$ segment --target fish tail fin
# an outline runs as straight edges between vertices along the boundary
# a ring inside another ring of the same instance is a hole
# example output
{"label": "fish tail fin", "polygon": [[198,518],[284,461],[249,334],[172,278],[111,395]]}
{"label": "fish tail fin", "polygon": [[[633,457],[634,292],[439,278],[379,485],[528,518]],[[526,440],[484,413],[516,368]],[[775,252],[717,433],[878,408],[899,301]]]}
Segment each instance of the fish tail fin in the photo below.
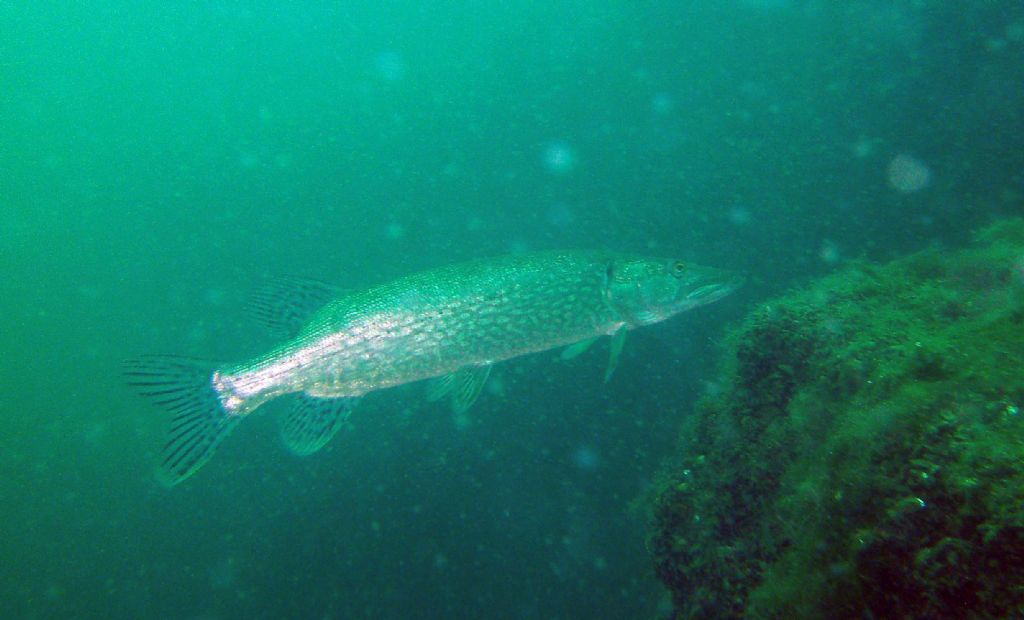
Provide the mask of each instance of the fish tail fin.
{"label": "fish tail fin", "polygon": [[126,381],[139,394],[150,399],[173,414],[169,437],[163,449],[161,463],[156,477],[167,486],[173,486],[188,478],[210,459],[217,447],[239,420],[241,416],[233,415],[225,409],[213,380],[214,364],[192,358],[164,355],[147,355],[124,361],[123,369]]}

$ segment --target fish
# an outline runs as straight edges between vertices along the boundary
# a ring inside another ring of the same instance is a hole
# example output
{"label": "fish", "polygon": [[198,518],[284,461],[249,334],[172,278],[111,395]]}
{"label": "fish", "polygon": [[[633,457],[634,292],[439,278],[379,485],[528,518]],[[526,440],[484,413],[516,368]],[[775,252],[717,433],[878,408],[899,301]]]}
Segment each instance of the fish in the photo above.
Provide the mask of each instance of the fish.
{"label": "fish", "polygon": [[130,387],[172,413],[171,427],[156,477],[170,487],[198,472],[237,423],[269,401],[289,395],[295,399],[280,428],[284,444],[296,455],[310,455],[325,445],[345,423],[361,397],[377,390],[428,379],[427,399],[434,401],[449,397],[453,411],[463,413],[476,401],[494,364],[515,357],[565,346],[562,359],[577,357],[603,336],[612,337],[605,382],[615,370],[628,332],[721,299],[739,287],[743,279],[734,273],[681,260],[596,251],[572,250],[508,255],[439,267],[358,291],[344,291],[314,280],[283,279],[270,282],[253,296],[252,315],[288,337],[268,352],[240,363],[219,363],[173,355],[143,355],[125,361],[123,372]]}

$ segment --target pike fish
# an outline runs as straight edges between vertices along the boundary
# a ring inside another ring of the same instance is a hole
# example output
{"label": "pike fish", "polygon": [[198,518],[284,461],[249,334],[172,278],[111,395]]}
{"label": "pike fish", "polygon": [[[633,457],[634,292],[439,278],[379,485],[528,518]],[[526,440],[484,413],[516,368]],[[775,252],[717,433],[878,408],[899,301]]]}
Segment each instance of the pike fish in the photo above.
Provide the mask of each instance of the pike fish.
{"label": "pike fish", "polygon": [[628,330],[665,320],[678,313],[721,299],[740,285],[740,278],[728,272],[678,260],[589,251],[559,251],[506,256],[436,268],[357,292],[343,293],[328,285],[307,280],[272,282],[254,297],[255,315],[272,327],[292,333],[283,343],[266,353],[242,363],[218,364],[183,357],[160,355],[141,356],[124,362],[127,382],[137,391],[173,413],[170,436],[164,448],[157,477],[170,487],[189,477],[210,459],[219,444],[238,422],[272,399],[291,394],[296,401],[281,426],[284,443],[297,455],[311,454],[324,446],[345,422],[360,397],[372,391],[431,378],[427,396],[434,401],[448,396],[455,411],[462,413],[477,399],[493,364],[517,356],[564,346],[563,359],[577,356],[601,336],[611,336],[611,354],[604,380],[613,374]]}

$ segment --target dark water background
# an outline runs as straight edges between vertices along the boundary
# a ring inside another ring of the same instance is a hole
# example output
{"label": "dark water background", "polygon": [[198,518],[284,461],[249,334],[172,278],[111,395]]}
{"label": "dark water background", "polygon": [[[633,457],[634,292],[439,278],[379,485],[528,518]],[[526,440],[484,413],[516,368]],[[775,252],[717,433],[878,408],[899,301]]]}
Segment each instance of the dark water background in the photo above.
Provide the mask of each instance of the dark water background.
{"label": "dark water background", "polygon": [[[936,242],[955,245],[984,222],[1020,211],[1024,186],[1024,5],[1013,1],[816,0],[467,2],[236,3],[106,2],[0,4],[0,518],[0,613],[3,617],[246,618],[652,618],[666,605],[643,545],[643,510],[633,508],[672,447],[677,423],[713,378],[716,341],[752,304],[857,258],[883,260]],[[273,407],[240,426],[203,472],[170,491],[152,478],[167,419],[121,384],[119,361],[140,352],[168,352],[235,361],[268,347],[272,338],[247,321],[241,305],[260,277],[279,274],[309,275],[353,288],[457,260],[511,251],[589,247],[671,255],[751,274],[747,287],[731,299],[632,335],[614,381],[602,384],[606,344],[567,364],[548,353],[503,363],[466,421],[423,399],[422,386],[408,386],[368,396],[330,448],[306,460],[290,456],[279,443]]]}

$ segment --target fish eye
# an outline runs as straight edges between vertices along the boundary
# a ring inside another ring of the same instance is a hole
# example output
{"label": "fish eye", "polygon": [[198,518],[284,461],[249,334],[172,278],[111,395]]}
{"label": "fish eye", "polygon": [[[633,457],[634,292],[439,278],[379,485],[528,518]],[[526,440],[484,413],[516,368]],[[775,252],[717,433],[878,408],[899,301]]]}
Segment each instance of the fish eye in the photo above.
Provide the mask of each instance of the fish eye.
{"label": "fish eye", "polygon": [[687,265],[682,261],[675,261],[670,267],[670,272],[675,276],[680,276],[684,274],[687,269]]}

